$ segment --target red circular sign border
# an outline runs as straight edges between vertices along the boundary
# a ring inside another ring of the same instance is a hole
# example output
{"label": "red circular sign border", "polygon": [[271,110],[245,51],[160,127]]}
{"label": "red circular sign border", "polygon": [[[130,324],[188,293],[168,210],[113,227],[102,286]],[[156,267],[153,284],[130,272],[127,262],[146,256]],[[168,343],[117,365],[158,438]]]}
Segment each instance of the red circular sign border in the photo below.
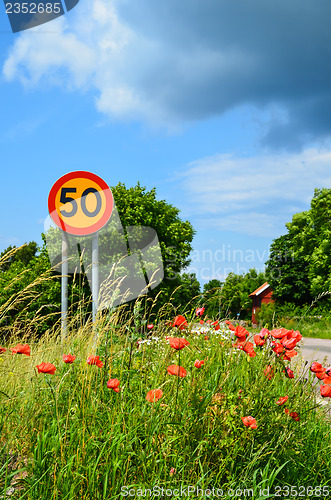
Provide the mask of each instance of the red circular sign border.
{"label": "red circular sign border", "polygon": [[[94,233],[101,229],[108,221],[113,211],[114,202],[112,192],[106,182],[97,175],[87,171],[73,171],[62,176],[55,182],[50,191],[48,199],[48,208],[51,218],[60,229],[76,236],[86,236]],[[95,182],[103,189],[106,197],[106,208],[105,212],[99,221],[93,225],[86,228],[77,228],[64,223],[64,221],[59,217],[55,207],[55,198],[61,186],[66,182],[77,177],[81,177],[86,178]]]}

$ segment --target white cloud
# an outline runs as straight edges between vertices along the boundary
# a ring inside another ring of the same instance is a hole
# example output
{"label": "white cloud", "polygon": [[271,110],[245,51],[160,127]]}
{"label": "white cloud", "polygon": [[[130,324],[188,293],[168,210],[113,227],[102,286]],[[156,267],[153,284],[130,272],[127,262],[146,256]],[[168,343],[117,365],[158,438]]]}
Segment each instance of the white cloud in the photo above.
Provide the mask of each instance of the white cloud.
{"label": "white cloud", "polygon": [[[85,44],[81,41],[73,34],[65,31],[66,23],[65,19],[60,18],[54,22],[55,26],[54,31],[43,33],[42,28],[34,28],[36,34],[32,35],[22,34],[15,43],[3,67],[3,73],[8,82],[17,79],[24,85],[31,87],[36,86],[46,76],[51,84],[64,85],[69,88],[83,88],[85,85],[94,67],[95,53]],[[67,71],[68,75],[67,77],[63,74],[63,70]]]}
{"label": "white cloud", "polygon": [[185,212],[191,214],[199,227],[210,228],[225,231],[232,231],[243,234],[269,237],[273,238],[286,231],[284,224],[291,221],[294,213],[309,209],[310,203],[315,188],[331,187],[331,152],[308,149],[301,154],[286,154],[275,156],[237,157],[233,155],[218,155],[198,160],[190,164],[179,176],[181,183],[181,190],[185,195]]}
{"label": "white cloud", "polygon": [[24,86],[35,87],[41,84],[56,85],[69,89],[97,90],[96,105],[98,110],[113,117],[123,118],[147,115],[149,104],[132,82],[132,75],[136,78],[143,63],[137,60],[132,50],[138,43],[138,37],[119,21],[114,7],[115,1],[94,0],[76,9],[72,24],[69,29],[67,18],[63,17],[51,22],[53,31],[44,32],[44,27],[33,28],[33,33],[22,33],[13,46],[3,68],[3,74],[7,81],[19,80]]}

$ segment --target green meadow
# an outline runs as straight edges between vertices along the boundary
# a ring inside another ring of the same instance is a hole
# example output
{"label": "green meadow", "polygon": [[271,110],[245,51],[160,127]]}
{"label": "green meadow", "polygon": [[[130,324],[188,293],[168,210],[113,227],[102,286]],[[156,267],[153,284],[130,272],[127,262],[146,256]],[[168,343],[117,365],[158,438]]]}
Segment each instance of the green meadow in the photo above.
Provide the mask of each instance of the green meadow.
{"label": "green meadow", "polygon": [[[94,500],[142,497],[179,499],[207,496],[218,498],[331,498],[331,430],[328,418],[329,398],[321,399],[314,388],[315,378],[298,354],[286,361],[272,350],[272,336],[266,337],[264,344],[248,351],[232,346],[238,339],[224,322],[196,324],[195,310],[184,311],[187,323],[174,327],[174,311],[166,306],[153,315],[153,305],[142,297],[131,311],[121,306],[111,313],[100,316],[94,326],[89,322],[79,321],[79,310],[69,324],[69,335],[63,340],[59,326],[37,338],[28,327],[14,330],[1,340],[0,368],[1,430],[0,479],[0,498],[35,500]],[[184,338],[187,345],[176,344],[171,338]],[[75,356],[71,363],[65,362],[63,355]],[[245,340],[254,343],[252,333]],[[293,378],[289,377],[288,367],[293,371]]]}

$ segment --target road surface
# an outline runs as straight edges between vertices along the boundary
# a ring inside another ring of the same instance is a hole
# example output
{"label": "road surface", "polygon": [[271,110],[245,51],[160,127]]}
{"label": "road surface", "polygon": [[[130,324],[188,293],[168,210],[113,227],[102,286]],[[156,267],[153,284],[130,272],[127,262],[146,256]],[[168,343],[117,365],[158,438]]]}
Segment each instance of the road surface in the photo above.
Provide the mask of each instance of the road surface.
{"label": "road surface", "polygon": [[300,350],[304,359],[310,363],[313,361],[317,361],[323,364],[323,366],[331,366],[331,339],[326,339],[308,338],[304,337],[301,342],[302,346],[301,346]]}

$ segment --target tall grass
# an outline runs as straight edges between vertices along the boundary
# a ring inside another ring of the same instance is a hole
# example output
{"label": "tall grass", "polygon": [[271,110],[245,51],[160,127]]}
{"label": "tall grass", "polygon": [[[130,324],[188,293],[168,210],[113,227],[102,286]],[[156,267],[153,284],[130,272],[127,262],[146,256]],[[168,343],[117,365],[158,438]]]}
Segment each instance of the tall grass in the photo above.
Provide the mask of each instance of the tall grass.
{"label": "tall grass", "polygon": [[[97,325],[78,320],[77,315],[70,324],[68,337],[62,343],[59,326],[38,339],[30,335],[30,330],[13,331],[3,346],[8,350],[0,355],[1,441],[3,450],[0,456],[0,497],[6,498],[11,487],[11,498],[32,500],[115,499],[138,494],[139,489],[151,491],[150,498],[161,496],[161,488],[171,491],[171,498],[184,499],[183,488],[222,489],[223,498],[233,498],[231,491],[247,490],[247,496],[255,499],[274,498],[275,488],[319,486],[331,489],[331,428],[325,414],[326,409],[316,398],[311,378],[301,361],[290,361],[296,377],[290,379],[284,375],[284,366],[267,345],[256,349],[257,355],[251,358],[243,351],[232,346],[234,338],[225,325],[218,330],[205,324],[199,332],[191,324],[181,332],[166,324],[166,320],[173,320],[174,306],[165,307],[156,315],[142,298],[130,316],[124,307],[99,317]],[[191,343],[178,352],[170,346],[165,336],[184,337]],[[18,343],[30,345],[32,355],[12,354],[8,349]],[[174,364],[183,366],[187,371],[186,377],[181,378],[167,373],[167,367]],[[55,374],[38,373],[36,366],[43,362],[53,363],[57,368]],[[154,404],[146,400],[147,391],[160,388],[164,395]],[[257,430],[244,427],[241,417],[249,415],[257,420]],[[107,388],[107,380],[117,378],[120,382],[120,393]],[[86,364],[89,355],[99,355],[104,367]],[[296,421],[284,412],[284,406],[299,413],[300,420]],[[62,356],[69,353],[77,356],[73,364],[64,364]],[[270,380],[263,374],[267,365],[273,365],[274,377]],[[289,395],[286,406],[276,405],[277,399]],[[201,369],[194,366],[195,359],[205,360]],[[22,469],[27,473],[17,479],[17,469]],[[151,332],[146,329],[151,320],[155,326]],[[316,489],[317,495],[306,495],[310,498],[322,498]]]}

